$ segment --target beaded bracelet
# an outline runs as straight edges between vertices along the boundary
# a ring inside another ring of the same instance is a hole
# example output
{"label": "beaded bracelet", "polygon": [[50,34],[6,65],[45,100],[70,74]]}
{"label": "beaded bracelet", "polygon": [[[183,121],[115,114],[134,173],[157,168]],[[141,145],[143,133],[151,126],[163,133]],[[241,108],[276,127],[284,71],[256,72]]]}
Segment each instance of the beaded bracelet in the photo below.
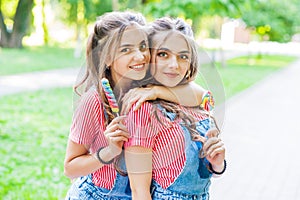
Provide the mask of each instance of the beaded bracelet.
{"label": "beaded bracelet", "polygon": [[111,164],[114,160],[114,158],[109,161],[105,161],[101,159],[100,155],[100,151],[105,147],[100,147],[97,152],[96,154],[97,158],[100,162],[101,163],[106,165]]}
{"label": "beaded bracelet", "polygon": [[217,175],[221,175],[225,172],[227,165],[227,163],[225,159],[224,160],[224,167],[222,171],[220,172],[216,172],[213,168],[211,164],[210,162],[209,164],[209,170],[213,173]]}

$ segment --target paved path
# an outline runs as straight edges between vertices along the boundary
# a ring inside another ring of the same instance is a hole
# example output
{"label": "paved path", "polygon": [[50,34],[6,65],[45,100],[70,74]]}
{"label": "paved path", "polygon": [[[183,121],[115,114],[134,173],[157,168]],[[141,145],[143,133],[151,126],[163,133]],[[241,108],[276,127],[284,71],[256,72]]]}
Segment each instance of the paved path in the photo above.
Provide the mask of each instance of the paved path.
{"label": "paved path", "polygon": [[228,169],[226,174],[219,178],[213,180],[211,192],[212,200],[300,200],[300,158],[299,154],[300,140],[300,99],[300,60],[289,66],[271,75],[249,89],[227,101],[226,106],[226,116],[222,134],[224,140],[227,148]]}
{"label": "paved path", "polygon": [[6,95],[14,94],[20,92],[33,91],[48,88],[63,87],[72,86],[74,83],[78,74],[80,68],[69,68],[65,69],[61,69],[45,71],[29,73],[13,75],[9,76],[0,76],[0,97]]}

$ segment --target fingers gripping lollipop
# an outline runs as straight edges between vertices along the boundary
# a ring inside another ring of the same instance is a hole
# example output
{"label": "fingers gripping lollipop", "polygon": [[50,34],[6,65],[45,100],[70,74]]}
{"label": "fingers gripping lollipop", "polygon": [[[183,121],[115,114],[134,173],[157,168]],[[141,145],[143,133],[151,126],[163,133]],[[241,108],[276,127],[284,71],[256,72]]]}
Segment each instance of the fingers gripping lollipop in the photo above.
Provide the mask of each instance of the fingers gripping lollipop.
{"label": "fingers gripping lollipop", "polygon": [[104,91],[107,98],[112,111],[116,116],[119,116],[119,108],[115,97],[111,87],[108,80],[109,79],[103,78],[101,81],[102,86]]}

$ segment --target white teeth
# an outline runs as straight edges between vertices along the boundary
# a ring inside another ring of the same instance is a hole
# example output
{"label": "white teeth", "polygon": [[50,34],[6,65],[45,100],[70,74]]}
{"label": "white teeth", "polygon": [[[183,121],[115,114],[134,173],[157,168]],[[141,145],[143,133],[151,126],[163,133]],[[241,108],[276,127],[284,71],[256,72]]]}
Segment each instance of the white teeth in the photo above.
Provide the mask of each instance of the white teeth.
{"label": "white teeth", "polygon": [[133,66],[130,68],[137,69],[143,68],[143,65],[134,65],[136,66]]}

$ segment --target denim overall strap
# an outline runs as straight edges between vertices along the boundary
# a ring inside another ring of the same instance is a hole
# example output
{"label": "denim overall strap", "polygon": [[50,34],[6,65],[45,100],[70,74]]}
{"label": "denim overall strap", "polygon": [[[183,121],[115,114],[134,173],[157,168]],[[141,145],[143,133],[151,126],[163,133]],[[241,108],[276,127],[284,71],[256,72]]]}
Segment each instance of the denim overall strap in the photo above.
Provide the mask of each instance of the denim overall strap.
{"label": "denim overall strap", "polygon": [[208,193],[209,188],[210,184],[211,173],[207,169],[205,165],[204,160],[199,158],[199,147],[195,142],[191,140],[190,134],[188,130],[185,126],[182,126],[184,133],[185,140],[188,145],[185,149],[186,157],[185,165],[182,171],[173,184],[166,189],[173,191],[180,192],[187,194],[197,194],[202,196],[204,193]]}
{"label": "denim overall strap", "polygon": [[[131,192],[129,180],[128,176],[122,176],[121,174],[117,173],[116,179],[113,187],[108,194],[108,195],[112,196],[119,197],[119,199],[131,199]],[[122,153],[121,156],[118,162],[118,166],[123,172],[127,172],[126,167],[124,156]]]}
{"label": "denim overall strap", "polygon": [[[184,133],[185,143],[185,148],[186,160],[185,165],[181,173],[176,179],[167,189],[163,189],[160,185],[153,181],[152,186],[152,196],[153,200],[164,199],[170,199],[201,200],[205,200],[209,199],[209,194],[208,194],[210,183],[211,174],[205,166],[205,160],[199,158],[199,151],[202,147],[201,143],[199,144],[191,140],[191,135],[187,128],[183,125],[181,125]],[[204,120],[197,123],[196,126],[197,131],[203,136],[204,136],[209,128],[209,120]],[[161,110],[172,120],[174,120],[173,113],[169,113],[164,110]]]}

